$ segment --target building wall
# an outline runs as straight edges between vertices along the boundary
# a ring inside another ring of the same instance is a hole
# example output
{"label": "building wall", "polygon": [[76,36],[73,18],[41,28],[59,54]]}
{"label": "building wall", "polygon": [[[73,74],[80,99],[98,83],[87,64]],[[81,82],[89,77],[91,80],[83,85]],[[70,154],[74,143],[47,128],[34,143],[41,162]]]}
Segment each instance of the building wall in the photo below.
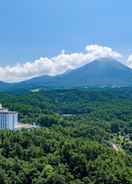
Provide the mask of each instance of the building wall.
{"label": "building wall", "polygon": [[18,121],[18,114],[14,112],[0,112],[0,129],[7,129],[14,130]]}

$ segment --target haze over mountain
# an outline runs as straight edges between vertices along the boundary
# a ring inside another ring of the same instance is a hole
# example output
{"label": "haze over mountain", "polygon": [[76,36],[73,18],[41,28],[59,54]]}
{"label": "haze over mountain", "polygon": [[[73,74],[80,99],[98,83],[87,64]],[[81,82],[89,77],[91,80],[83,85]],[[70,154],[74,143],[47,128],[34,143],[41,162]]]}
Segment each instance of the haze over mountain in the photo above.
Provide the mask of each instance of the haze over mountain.
{"label": "haze over mountain", "polygon": [[11,84],[4,83],[0,83],[0,87],[1,89],[12,88],[24,88],[28,89],[37,88],[64,88],[85,87],[106,87],[104,86],[111,87],[112,87],[132,86],[132,69],[129,68],[116,60],[108,58],[104,58],[102,59],[96,60],[77,69],[66,72],[64,74],[53,77],[49,76],[43,76],[35,78],[25,81],[17,83]]}

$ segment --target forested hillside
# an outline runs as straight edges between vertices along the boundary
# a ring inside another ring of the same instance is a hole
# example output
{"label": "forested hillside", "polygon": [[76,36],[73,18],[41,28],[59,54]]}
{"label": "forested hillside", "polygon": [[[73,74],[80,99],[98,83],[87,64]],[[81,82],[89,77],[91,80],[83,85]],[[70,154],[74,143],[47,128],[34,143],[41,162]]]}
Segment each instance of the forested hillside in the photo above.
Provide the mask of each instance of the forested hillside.
{"label": "forested hillside", "polygon": [[0,131],[0,183],[5,184],[57,184],[127,184],[132,184],[132,100],[132,88],[119,88],[115,89],[107,88],[103,89],[84,89],[58,90],[24,91],[19,91],[10,93],[0,93],[0,102],[5,106],[11,109],[19,112],[20,121],[24,123],[32,123],[34,122],[40,126],[40,128],[30,130],[6,131]]}

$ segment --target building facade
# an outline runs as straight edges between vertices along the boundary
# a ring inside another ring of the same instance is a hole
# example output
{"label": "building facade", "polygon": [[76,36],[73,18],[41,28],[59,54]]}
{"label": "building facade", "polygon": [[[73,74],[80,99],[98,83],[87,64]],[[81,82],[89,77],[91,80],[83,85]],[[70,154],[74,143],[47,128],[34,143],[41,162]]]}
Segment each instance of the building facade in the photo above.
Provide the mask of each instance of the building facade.
{"label": "building facade", "polygon": [[16,112],[10,111],[7,109],[3,108],[1,104],[0,105],[0,129],[4,129],[15,130],[16,125],[17,127],[18,119],[18,113]]}

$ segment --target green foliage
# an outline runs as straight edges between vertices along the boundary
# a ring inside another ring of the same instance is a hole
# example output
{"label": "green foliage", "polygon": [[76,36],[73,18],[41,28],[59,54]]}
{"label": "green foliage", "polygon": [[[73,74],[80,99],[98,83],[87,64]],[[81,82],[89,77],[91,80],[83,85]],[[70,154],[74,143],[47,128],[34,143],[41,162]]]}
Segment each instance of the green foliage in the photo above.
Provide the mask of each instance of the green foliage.
{"label": "green foliage", "polygon": [[20,121],[26,123],[36,123],[41,127],[35,129],[11,131],[3,130],[0,131],[0,184],[83,184],[132,184],[132,99],[132,88],[121,88],[119,89],[83,89],[61,90],[48,91],[44,90],[36,93],[29,92],[8,94],[0,93],[0,101],[3,105],[19,112],[20,116]]}
{"label": "green foliage", "polygon": [[44,127],[49,127],[55,124],[58,124],[60,122],[61,118],[59,115],[55,114],[45,114],[47,115],[43,114],[45,115],[40,115],[38,118],[37,124],[40,126],[44,126],[42,127],[46,126]]}

